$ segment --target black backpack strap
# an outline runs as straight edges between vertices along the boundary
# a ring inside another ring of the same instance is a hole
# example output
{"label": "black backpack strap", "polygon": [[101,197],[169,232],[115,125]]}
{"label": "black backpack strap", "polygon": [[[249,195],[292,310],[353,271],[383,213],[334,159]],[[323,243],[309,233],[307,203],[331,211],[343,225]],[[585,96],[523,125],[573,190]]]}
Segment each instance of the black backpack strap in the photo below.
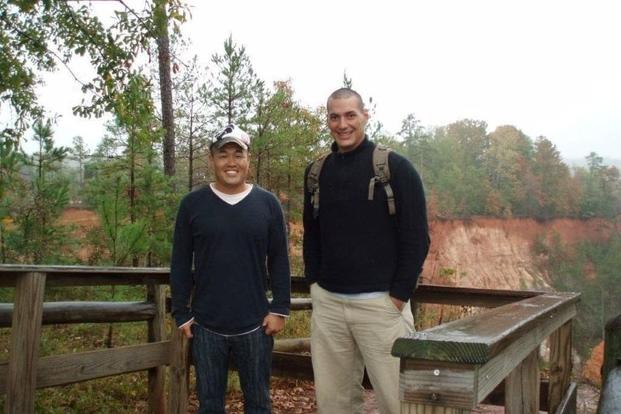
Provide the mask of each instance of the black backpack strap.
{"label": "black backpack strap", "polygon": [[373,167],[375,176],[371,178],[369,185],[368,200],[373,200],[375,186],[378,181],[383,184],[386,194],[389,213],[391,215],[396,215],[396,208],[394,194],[390,182],[390,172],[388,160],[388,157],[391,150],[387,148],[377,145],[373,152]]}
{"label": "black backpack strap", "polygon": [[308,173],[306,182],[308,190],[311,196],[311,203],[313,207],[313,218],[317,219],[319,212],[319,200],[320,196],[319,185],[319,179],[323,165],[329,153],[323,155],[316,160],[312,163]]}

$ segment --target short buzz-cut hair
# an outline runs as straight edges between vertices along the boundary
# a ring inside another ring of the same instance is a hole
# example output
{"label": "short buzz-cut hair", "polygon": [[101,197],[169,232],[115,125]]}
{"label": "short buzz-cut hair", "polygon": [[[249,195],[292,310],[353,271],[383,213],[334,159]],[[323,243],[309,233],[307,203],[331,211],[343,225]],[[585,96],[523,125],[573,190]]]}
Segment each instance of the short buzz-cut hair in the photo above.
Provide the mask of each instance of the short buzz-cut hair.
{"label": "short buzz-cut hair", "polygon": [[330,101],[334,99],[345,99],[353,97],[356,97],[358,101],[360,110],[363,111],[365,110],[363,99],[359,93],[352,89],[347,87],[343,87],[336,90],[330,94],[327,100],[326,104],[326,108],[329,107]]}

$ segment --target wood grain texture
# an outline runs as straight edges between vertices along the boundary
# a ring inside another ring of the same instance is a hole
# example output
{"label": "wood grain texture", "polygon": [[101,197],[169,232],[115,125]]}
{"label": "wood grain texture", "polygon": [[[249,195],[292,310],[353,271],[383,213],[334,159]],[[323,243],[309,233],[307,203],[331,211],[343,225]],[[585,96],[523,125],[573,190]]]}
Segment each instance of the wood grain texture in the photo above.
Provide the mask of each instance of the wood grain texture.
{"label": "wood grain texture", "polygon": [[407,369],[400,374],[400,385],[399,396],[400,400],[425,405],[470,409],[476,406],[476,368],[472,367],[463,368],[428,366],[423,365],[413,369]]}
{"label": "wood grain texture", "polygon": [[[169,353],[170,345],[169,341],[160,342],[92,351],[81,353],[58,355],[45,357],[38,360],[38,367],[36,371],[36,388],[41,388],[64,385],[99,378],[144,370],[161,365],[166,365],[170,357]],[[6,364],[0,364],[0,393],[4,392],[7,386],[4,378],[8,369]]]}
{"label": "wood grain texture", "polygon": [[310,338],[286,338],[284,339],[276,339],[274,343],[274,352],[278,352],[297,353],[305,352],[310,353]]}
{"label": "wood grain texture", "polygon": [[[434,405],[440,403],[457,408],[472,409],[489,395],[494,389],[499,384],[532,353],[537,351],[541,343],[552,333],[576,315],[575,304],[572,303],[545,318],[540,319],[539,324],[531,325],[531,331],[522,332],[521,336],[515,337],[512,343],[484,364],[472,364],[410,358],[402,358],[400,383],[402,399],[415,403]],[[520,323],[518,318],[515,323]]]}
{"label": "wood grain texture", "polygon": [[18,265],[2,264],[0,268],[0,287],[7,287],[14,286],[19,275],[30,272],[46,273],[47,277],[47,285],[52,286],[80,286],[103,285],[135,285],[151,283],[169,284],[169,268],[148,268],[88,266],[60,266],[38,265]]}
{"label": "wood grain texture", "polygon": [[169,377],[168,410],[168,414],[187,414],[188,409],[189,387],[190,361],[189,356],[190,344],[190,340],[186,338],[182,331],[178,329],[173,329],[171,335]]}
{"label": "wood grain texture", "polygon": [[537,351],[541,343],[553,332],[570,320],[576,316],[576,308],[574,303],[572,305],[561,310],[551,318],[543,319],[540,325],[534,327],[530,332],[526,333],[519,337],[508,347],[479,369],[478,374],[478,402],[482,401],[500,382],[532,352]]}
{"label": "wood grain texture", "polygon": [[416,332],[405,338],[398,338],[392,349],[392,354],[397,357],[447,361],[474,364],[484,364],[522,335],[536,327],[547,319],[554,318],[556,314],[573,305],[578,301],[579,294],[571,293],[559,293],[555,294],[544,294],[526,299],[513,303],[490,309],[476,315],[444,324],[421,332]]}
{"label": "wood grain texture", "polygon": [[293,298],[292,297],[291,302],[290,310],[294,311],[301,310],[311,310],[312,308],[312,300],[309,298]]}
{"label": "wood grain texture", "polygon": [[[148,321],[148,342],[160,342],[167,339],[166,330],[166,305],[165,286],[154,284],[147,285],[147,301],[153,303],[155,310],[154,317]],[[166,414],[166,395],[165,391],[166,369],[166,365],[162,365],[148,369],[148,412],[154,414]]]}
{"label": "wood grain texture", "polygon": [[13,313],[8,367],[1,377],[6,378],[6,385],[2,391],[6,392],[5,414],[19,414],[34,413],[35,393],[38,379],[36,375],[37,371],[41,327],[42,309],[46,278],[45,274],[33,272],[22,274],[17,278],[15,292],[15,308]]}
{"label": "wood grain texture", "polygon": [[572,326],[571,321],[566,323],[557,330],[553,332],[549,339],[550,357],[549,363],[550,375],[548,402],[549,411],[554,413],[560,405],[569,385],[571,380],[572,362],[571,358],[572,342]]}
{"label": "wood grain texture", "polygon": [[[139,321],[146,321],[154,318],[156,311],[155,304],[144,302],[97,302],[73,301],[69,302],[65,301],[61,302],[43,302],[42,319],[42,325],[59,324],[88,323],[124,322]],[[0,306],[0,327],[10,327],[12,318],[13,308],[13,304],[2,303]]]}
{"label": "wood grain texture", "polygon": [[538,365],[539,359],[538,349],[530,353],[505,379],[505,414],[539,413],[539,369]]}
{"label": "wood grain texture", "polygon": [[504,305],[543,294],[545,292],[533,291],[505,290],[476,288],[456,287],[428,284],[420,284],[412,296],[412,301],[418,303],[426,303],[482,307],[490,308]]}

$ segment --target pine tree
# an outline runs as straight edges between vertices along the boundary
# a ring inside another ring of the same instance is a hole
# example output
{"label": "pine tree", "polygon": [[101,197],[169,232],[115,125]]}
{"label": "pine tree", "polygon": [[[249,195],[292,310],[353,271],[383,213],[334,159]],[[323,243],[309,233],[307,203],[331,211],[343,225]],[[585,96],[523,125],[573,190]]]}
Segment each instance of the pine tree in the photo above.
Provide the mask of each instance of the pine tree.
{"label": "pine tree", "polygon": [[204,97],[208,106],[212,108],[211,120],[216,131],[228,124],[235,123],[247,129],[250,120],[256,113],[256,107],[258,96],[264,84],[255,73],[245,47],[235,44],[231,35],[224,43],[224,53],[212,55],[211,61],[213,65],[212,73]]}
{"label": "pine tree", "polygon": [[575,201],[573,201],[573,194],[570,187],[571,179],[569,169],[566,164],[562,161],[560,154],[555,145],[545,137],[540,136],[536,140],[534,146],[534,157],[532,166],[533,180],[533,196],[536,203],[536,210],[534,213],[537,217],[545,219],[562,216],[570,216],[575,210]]}
{"label": "pine tree", "polygon": [[194,56],[188,66],[180,72],[176,81],[176,88],[175,101],[177,125],[177,159],[181,161],[179,166],[186,174],[185,187],[189,192],[198,184],[206,181],[209,174],[207,163],[207,153],[209,142],[209,136],[208,109],[203,97],[207,88],[205,81],[206,74],[204,69],[199,66],[197,54]]}
{"label": "pine tree", "polygon": [[26,161],[31,177],[28,191],[21,196],[16,202],[16,208],[15,221],[17,229],[10,238],[16,251],[22,256],[24,261],[28,263],[38,264],[62,261],[63,246],[66,242],[66,234],[68,229],[56,222],[69,202],[68,181],[57,173],[68,153],[68,148],[62,147],[55,147],[53,138],[54,132],[49,120],[44,122],[38,119],[33,126],[34,135],[33,139],[38,145],[38,151],[31,156],[26,157]]}

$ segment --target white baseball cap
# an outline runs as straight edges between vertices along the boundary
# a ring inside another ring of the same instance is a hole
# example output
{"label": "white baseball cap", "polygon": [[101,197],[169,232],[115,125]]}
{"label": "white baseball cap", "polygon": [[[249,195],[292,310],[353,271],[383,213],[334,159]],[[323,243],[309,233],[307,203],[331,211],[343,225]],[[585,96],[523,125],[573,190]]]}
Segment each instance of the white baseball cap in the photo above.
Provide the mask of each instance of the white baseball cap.
{"label": "white baseball cap", "polygon": [[233,124],[229,124],[217,135],[211,145],[211,149],[219,149],[224,145],[231,142],[235,143],[241,147],[245,150],[249,149],[250,143],[250,136],[244,131],[235,125]]}

